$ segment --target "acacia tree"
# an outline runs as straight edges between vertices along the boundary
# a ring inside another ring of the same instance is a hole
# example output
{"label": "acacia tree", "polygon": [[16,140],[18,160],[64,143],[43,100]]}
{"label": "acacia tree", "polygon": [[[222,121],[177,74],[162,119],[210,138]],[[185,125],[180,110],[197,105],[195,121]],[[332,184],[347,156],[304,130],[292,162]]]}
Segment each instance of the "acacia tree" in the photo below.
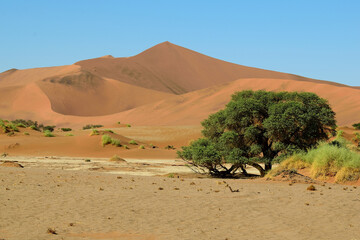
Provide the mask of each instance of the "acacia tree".
{"label": "acacia tree", "polygon": [[[209,116],[209,118],[202,122],[203,129],[202,133],[204,137],[194,141],[188,146],[182,147],[182,151],[178,151],[178,156],[200,169],[205,169],[212,175],[222,177],[232,177],[240,171],[246,174],[245,165],[250,165],[259,170],[261,176],[264,176],[265,172],[271,169],[274,161],[278,161],[296,151],[305,151],[317,145],[318,140],[326,140],[335,133],[336,124],[335,115],[326,100],[319,97],[315,93],[280,92],[252,91],[248,90],[235,93],[225,109]],[[264,163],[264,168],[259,164]]]}

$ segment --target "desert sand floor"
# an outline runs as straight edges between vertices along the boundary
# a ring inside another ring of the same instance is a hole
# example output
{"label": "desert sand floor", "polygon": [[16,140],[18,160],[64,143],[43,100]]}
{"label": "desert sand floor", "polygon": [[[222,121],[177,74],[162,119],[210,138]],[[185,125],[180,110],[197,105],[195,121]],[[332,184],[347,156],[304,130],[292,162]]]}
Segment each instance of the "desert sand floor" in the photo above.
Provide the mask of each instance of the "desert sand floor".
{"label": "desert sand floor", "polygon": [[[132,176],[85,170],[69,170],[38,168],[22,168],[0,167],[0,239],[140,239],[279,239],[340,239],[351,240],[360,239],[360,188],[332,184],[316,185],[317,191],[307,191],[308,184],[298,184],[260,180],[231,180],[145,176]],[[49,228],[55,230],[57,234],[46,233]],[[226,184],[239,192],[231,192]]]}

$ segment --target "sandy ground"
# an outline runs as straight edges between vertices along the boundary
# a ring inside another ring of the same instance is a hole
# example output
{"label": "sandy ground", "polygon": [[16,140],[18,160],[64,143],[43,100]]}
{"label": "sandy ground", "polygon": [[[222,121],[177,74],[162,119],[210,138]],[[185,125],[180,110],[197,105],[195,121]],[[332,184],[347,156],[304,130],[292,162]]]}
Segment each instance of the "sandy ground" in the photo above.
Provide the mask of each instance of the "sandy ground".
{"label": "sandy ground", "polygon": [[[213,179],[154,177],[113,174],[84,170],[75,171],[28,167],[22,168],[0,167],[0,238],[8,240],[15,239],[224,239],[345,239],[354,240],[360,237],[360,188],[332,184],[316,185],[317,191],[306,191],[308,184],[292,184],[261,180],[227,180]],[[57,234],[46,233],[49,228],[55,230]],[[231,192],[226,184],[239,192]]]}
{"label": "sandy ground", "polygon": [[[46,138],[39,132],[22,129],[12,137],[0,134],[0,145],[9,155],[0,157],[0,239],[123,239],[127,240],[182,239],[337,239],[360,240],[360,186],[349,186],[320,182],[315,185],[317,191],[307,191],[308,183],[289,184],[289,181],[267,181],[263,179],[214,179],[201,177],[192,173],[182,160],[176,159],[176,150],[165,150],[164,146],[170,144],[178,148],[199,136],[200,128],[188,126],[178,127],[138,127],[126,128],[109,126],[122,141],[133,139],[147,147],[144,151],[133,145],[130,150],[109,146],[101,147],[100,142],[101,136],[89,136],[89,130],[73,130],[74,137],[66,137],[64,132],[55,131],[55,138]],[[125,161],[113,162],[108,159],[116,153]],[[351,137],[354,133],[343,127],[344,132]],[[149,148],[149,143],[154,143],[158,148]],[[56,234],[47,233],[49,229],[54,230]],[[253,168],[247,170],[251,173],[256,173]],[[31,135],[24,135],[23,131],[28,131]],[[17,164],[21,165],[25,168],[13,167]]]}

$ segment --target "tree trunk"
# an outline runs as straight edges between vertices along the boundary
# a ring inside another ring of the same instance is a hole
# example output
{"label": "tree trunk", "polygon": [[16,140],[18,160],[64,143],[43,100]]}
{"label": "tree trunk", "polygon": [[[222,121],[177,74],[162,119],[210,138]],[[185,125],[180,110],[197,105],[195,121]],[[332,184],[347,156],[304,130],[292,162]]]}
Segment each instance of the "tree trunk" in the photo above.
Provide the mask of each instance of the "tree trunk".
{"label": "tree trunk", "polygon": [[266,172],[272,169],[272,164],[270,161],[269,163],[265,163],[265,172]]}
{"label": "tree trunk", "polygon": [[255,163],[250,163],[252,164],[248,164],[250,165],[257,169],[260,173],[260,176],[263,177],[265,176],[265,171],[264,170],[259,164]]}

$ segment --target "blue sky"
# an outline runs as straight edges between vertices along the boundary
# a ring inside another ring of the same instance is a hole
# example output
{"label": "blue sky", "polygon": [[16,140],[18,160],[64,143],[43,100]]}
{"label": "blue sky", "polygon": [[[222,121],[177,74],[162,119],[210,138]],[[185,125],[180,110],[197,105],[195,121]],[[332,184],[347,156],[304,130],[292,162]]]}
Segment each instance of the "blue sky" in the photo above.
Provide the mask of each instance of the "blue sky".
{"label": "blue sky", "polygon": [[116,57],[131,56],[163,41],[168,41],[213,57],[243,65],[291,73],[313,78],[332,81],[360,87],[360,1],[354,0],[285,0],[211,1],[193,0],[171,1],[155,0],[151,1],[91,0],[32,1],[0,0],[0,72],[13,68],[21,69],[72,64],[77,61],[110,54]]}

